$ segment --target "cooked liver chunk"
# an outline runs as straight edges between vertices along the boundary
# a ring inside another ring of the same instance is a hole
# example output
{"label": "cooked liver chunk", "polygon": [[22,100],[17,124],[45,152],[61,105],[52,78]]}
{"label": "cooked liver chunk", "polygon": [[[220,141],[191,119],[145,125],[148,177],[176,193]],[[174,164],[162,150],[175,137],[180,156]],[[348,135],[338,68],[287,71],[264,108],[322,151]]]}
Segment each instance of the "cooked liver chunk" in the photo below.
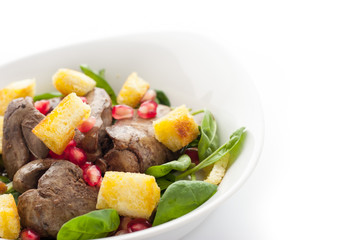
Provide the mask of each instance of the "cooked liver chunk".
{"label": "cooked liver chunk", "polygon": [[[152,123],[152,119],[148,120],[142,119],[135,115],[133,119],[126,119],[118,121],[110,127],[107,127],[106,130],[111,139],[113,140],[114,148],[107,153],[104,157],[105,162],[106,161],[108,170],[131,172],[145,172],[148,167],[165,163],[176,158],[176,154],[173,153],[162,144],[155,139]],[[165,114],[171,109],[161,106],[162,113]],[[160,117],[160,115],[156,117]]]}
{"label": "cooked liver chunk", "polygon": [[109,96],[104,89],[96,88],[85,96],[91,108],[91,116],[96,118],[96,122],[92,129],[88,132],[84,134],[79,132],[76,133],[75,140],[78,144],[80,148],[84,149],[86,153],[93,158],[88,159],[93,162],[102,155],[102,147],[103,143],[106,139],[106,133],[105,128],[111,125],[112,121],[112,107],[111,100]]}
{"label": "cooked liver chunk", "polygon": [[12,179],[17,170],[24,165],[30,160],[30,152],[37,158],[45,158],[48,153],[48,149],[41,140],[36,137],[31,131],[32,127],[38,124],[44,117],[33,105],[31,97],[24,98],[19,98],[14,100],[9,104],[4,116],[3,141],[3,160],[5,168],[10,178]]}
{"label": "cooked liver chunk", "polygon": [[13,186],[15,190],[21,193],[22,193],[28,190],[37,188],[39,178],[45,173],[56,160],[52,159],[39,159],[30,162],[20,168],[15,174],[13,180]]}
{"label": "cooked liver chunk", "polygon": [[32,189],[25,192],[19,197],[18,208],[22,226],[33,229],[39,233],[43,237],[56,237],[59,230],[64,223],[73,218],[95,210],[97,198],[97,188],[86,185],[82,178],[82,170],[77,166],[68,161],[56,160],[39,180],[38,185],[38,189]]}

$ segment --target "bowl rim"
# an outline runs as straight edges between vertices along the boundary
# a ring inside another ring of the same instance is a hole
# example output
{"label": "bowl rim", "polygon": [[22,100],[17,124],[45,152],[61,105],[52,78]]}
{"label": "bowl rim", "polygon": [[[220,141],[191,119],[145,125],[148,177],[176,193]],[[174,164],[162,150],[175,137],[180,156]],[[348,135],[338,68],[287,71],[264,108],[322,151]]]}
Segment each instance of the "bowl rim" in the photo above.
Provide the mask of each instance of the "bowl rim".
{"label": "bowl rim", "polygon": [[[263,109],[258,91],[251,77],[247,75],[247,81],[253,89],[255,99],[258,104],[259,109],[258,113],[260,118],[260,129],[257,129],[258,133],[256,137],[260,137],[254,142],[254,148],[251,154],[249,162],[244,171],[237,181],[221,194],[216,196],[212,201],[208,201],[189,213],[181,217],[146,230],[118,236],[114,236],[103,238],[101,239],[135,239],[146,236],[151,237],[155,236],[162,232],[167,232],[176,228],[187,224],[189,219],[199,218],[205,214],[211,214],[209,210],[214,209],[233,195],[242,187],[251,175],[259,162],[264,143],[265,123]],[[230,60],[237,65],[240,64],[236,57],[231,52],[226,49],[218,42],[206,36],[197,33],[182,31],[153,31],[151,32],[143,32],[120,34],[71,43],[41,50],[0,64],[0,69],[5,68],[9,66],[28,59],[39,57],[54,52],[82,45],[89,45],[102,43],[106,43],[107,41],[120,40],[125,38],[142,36],[147,35],[160,35],[158,36],[177,35],[204,40],[220,48]]]}

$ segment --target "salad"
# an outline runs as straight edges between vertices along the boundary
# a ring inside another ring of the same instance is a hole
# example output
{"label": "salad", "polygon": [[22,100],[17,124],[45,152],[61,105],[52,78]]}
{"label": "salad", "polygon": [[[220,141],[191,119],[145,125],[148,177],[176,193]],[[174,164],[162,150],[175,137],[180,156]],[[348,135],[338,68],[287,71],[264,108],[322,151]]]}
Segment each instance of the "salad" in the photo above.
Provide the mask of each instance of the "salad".
{"label": "salad", "polygon": [[180,217],[194,210],[214,195],[228,167],[239,155],[247,132],[243,127],[236,130],[225,143],[220,144],[217,122],[211,112],[207,109],[193,110],[184,105],[172,107],[168,96],[162,91],[151,88],[149,83],[134,73],[130,74],[117,95],[105,79],[105,70],[97,72],[82,64],[79,71],[68,69],[60,69],[51,77],[56,91],[35,95],[35,79],[29,79],[15,82],[0,90],[0,238],[25,240],[46,238],[67,239],[93,239],[135,232],[159,225]]}

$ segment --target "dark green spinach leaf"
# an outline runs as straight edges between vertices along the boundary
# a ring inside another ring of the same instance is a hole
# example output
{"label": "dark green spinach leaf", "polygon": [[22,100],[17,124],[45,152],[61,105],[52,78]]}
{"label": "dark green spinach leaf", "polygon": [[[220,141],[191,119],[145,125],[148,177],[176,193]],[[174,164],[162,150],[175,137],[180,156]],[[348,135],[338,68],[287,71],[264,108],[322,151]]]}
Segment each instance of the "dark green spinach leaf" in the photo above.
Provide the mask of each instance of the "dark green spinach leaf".
{"label": "dark green spinach leaf", "polygon": [[181,171],[185,171],[190,165],[191,163],[191,159],[188,155],[184,154],[177,160],[171,161],[167,163],[160,165],[152,166],[148,168],[145,172],[145,174],[151,175],[157,178],[164,176],[171,172],[173,170]]}
{"label": "dark green spinach leaf", "polygon": [[105,237],[111,232],[115,231],[118,227],[120,223],[120,219],[118,214],[116,210],[110,209],[106,209],[104,210],[97,210],[72,219],[67,222],[63,225],[58,233],[57,238],[59,240],[83,240],[100,238]]}
{"label": "dark green spinach leaf", "polygon": [[18,197],[22,194],[18,192],[13,188],[13,182],[10,182],[6,184],[7,186],[7,191],[4,193],[8,194],[12,194],[17,205],[18,201]]}
{"label": "dark green spinach leaf", "polygon": [[159,203],[153,224],[155,226],[164,223],[182,216],[190,212],[195,209],[201,205],[211,197],[217,190],[217,186],[203,181],[188,181],[182,180],[174,183],[169,186],[161,198]]}
{"label": "dark green spinach leaf", "polygon": [[115,105],[117,104],[116,96],[114,91],[107,81],[104,78],[104,74],[105,74],[103,69],[99,71],[99,74],[98,74],[93,71],[86,65],[81,65],[80,67],[83,73],[93,79],[96,83],[96,87],[103,88],[109,95],[112,101],[112,104]]}
{"label": "dark green spinach leaf", "polygon": [[4,176],[0,176],[0,181],[6,184],[12,182],[9,180],[10,179]]}
{"label": "dark green spinach leaf", "polygon": [[59,92],[48,92],[50,93],[45,93],[38,95],[34,96],[33,99],[34,102],[41,100],[45,100],[50,99],[57,97],[63,97],[63,95]]}
{"label": "dark green spinach leaf", "polygon": [[198,165],[177,176],[178,180],[199,170],[216,162],[224,157],[229,157],[229,162],[230,162],[237,158],[240,153],[242,145],[246,135],[245,129],[244,127],[237,130],[230,136],[230,140],[219,148],[209,156],[198,164]]}
{"label": "dark green spinach leaf", "polygon": [[156,94],[156,98],[155,100],[158,104],[162,104],[170,107],[171,105],[170,101],[164,92],[160,90],[155,90]]}
{"label": "dark green spinach leaf", "polygon": [[200,127],[201,135],[198,145],[198,150],[199,160],[200,162],[210,155],[219,148],[220,144],[217,124],[211,112],[205,109],[204,112],[204,116]]}

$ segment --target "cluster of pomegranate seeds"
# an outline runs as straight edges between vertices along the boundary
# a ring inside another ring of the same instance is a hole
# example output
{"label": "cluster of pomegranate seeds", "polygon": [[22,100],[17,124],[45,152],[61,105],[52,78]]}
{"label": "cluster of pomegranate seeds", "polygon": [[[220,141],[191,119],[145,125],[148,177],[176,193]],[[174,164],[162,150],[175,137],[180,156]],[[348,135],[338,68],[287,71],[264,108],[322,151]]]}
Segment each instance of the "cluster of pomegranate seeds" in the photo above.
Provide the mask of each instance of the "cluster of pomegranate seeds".
{"label": "cluster of pomegranate seeds", "polygon": [[131,221],[127,224],[127,230],[129,233],[138,231],[146,229],[152,227],[151,223],[145,219],[141,218],[137,218]]}
{"label": "cluster of pomegranate seeds", "polygon": [[185,150],[185,154],[187,154],[191,159],[192,163],[195,163],[196,165],[200,163],[199,162],[198,149],[196,148],[189,148]]}
{"label": "cluster of pomegranate seeds", "polygon": [[79,126],[77,127],[80,132],[85,133],[86,133],[91,130],[96,122],[96,118],[92,116],[90,116],[90,117],[83,121],[83,123]]}
{"label": "cluster of pomegranate seeds", "polygon": [[40,235],[36,232],[33,230],[29,229],[25,229],[21,231],[20,235],[20,239],[23,240],[40,240]]}
{"label": "cluster of pomegranate seeds", "polygon": [[50,108],[50,102],[47,100],[39,100],[41,101],[37,101],[34,103],[34,107],[40,112],[44,115],[45,115],[49,112]]}
{"label": "cluster of pomegranate seeds", "polygon": [[144,102],[149,100],[154,101],[156,97],[156,93],[155,90],[151,89],[149,89],[145,94],[141,100],[141,102]]}
{"label": "cluster of pomegranate seeds", "polygon": [[154,101],[153,100],[149,100],[142,103],[141,104],[139,108],[137,114],[138,112],[139,117],[146,119],[151,118],[157,117],[156,116],[157,112],[157,108],[158,104]]}
{"label": "cluster of pomegranate seeds", "polygon": [[126,105],[117,105],[113,107],[112,112],[112,117],[115,119],[120,120],[118,119],[132,118],[134,113],[134,109]]}
{"label": "cluster of pomegranate seeds", "polygon": [[87,167],[86,166],[85,171],[83,168],[83,177],[85,181],[88,185],[93,186],[99,186],[101,183],[102,179],[101,172],[98,166],[94,165],[91,165]]}

